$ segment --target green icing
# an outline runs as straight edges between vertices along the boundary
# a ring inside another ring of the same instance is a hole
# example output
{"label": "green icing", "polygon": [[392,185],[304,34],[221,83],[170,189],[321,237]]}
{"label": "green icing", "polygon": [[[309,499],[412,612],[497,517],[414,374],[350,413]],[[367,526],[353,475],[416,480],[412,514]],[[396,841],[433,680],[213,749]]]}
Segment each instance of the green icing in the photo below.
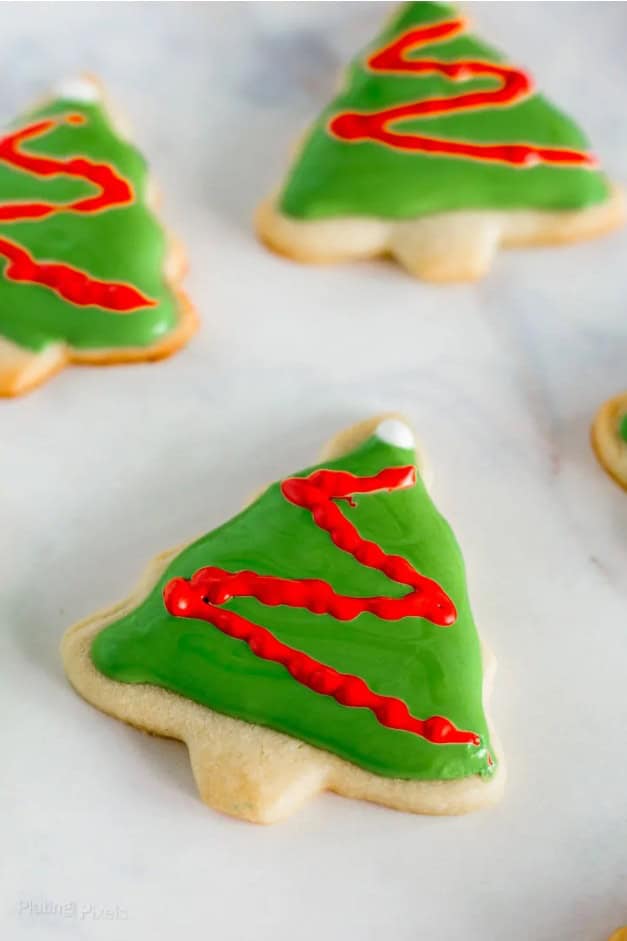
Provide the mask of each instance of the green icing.
{"label": "green icing", "polygon": [[[64,341],[78,349],[151,346],[174,328],[178,318],[176,300],[163,275],[167,247],[165,232],[146,205],[147,166],[141,154],[115,132],[103,108],[98,104],[57,99],[22,116],[12,127],[19,128],[42,118],[64,113],[81,114],[86,120],[81,124],[60,124],[45,135],[24,142],[21,149],[26,153],[66,158],[84,156],[99,163],[110,163],[135,189],[134,203],[88,214],[64,212],[36,221],[0,222],[0,236],[22,245],[38,261],[55,261],[76,267],[101,280],[129,283],[158,304],[123,315],[94,306],[79,306],[69,303],[45,286],[9,280],[2,276],[8,262],[0,254],[0,334],[22,346],[38,351],[53,342]],[[0,203],[24,201],[65,203],[98,193],[98,189],[87,181],[66,176],[37,177],[0,161]]]}
{"label": "green icing", "polygon": [[[467,595],[463,558],[453,534],[420,481],[409,489],[355,497],[355,508],[342,501],[342,511],[364,537],[378,543],[386,552],[401,555],[442,586],[457,606],[458,618],[452,627],[439,627],[420,617],[386,622],[367,612],[346,623],[298,608],[265,606],[252,598],[234,598],[224,606],[271,630],[278,639],[339,671],[361,676],[376,693],[403,698],[414,716],[444,715],[459,727],[481,735],[481,746],[432,744],[417,735],[384,727],[368,709],[347,707],[296,682],[281,665],[255,657],[244,642],[231,638],[204,621],[173,617],[165,610],[162,588],[174,576],[188,577],[206,565],[294,578],[323,578],[339,593],[361,596],[381,594],[401,598],[408,588],[390,581],[381,572],[361,566],[351,555],[336,548],[327,533],[315,525],[309,511],[286,502],[277,483],[233,519],[194,542],[174,559],[148,596],[137,608],[99,632],[92,645],[92,658],[99,671],[124,683],[151,683],[227,714],[275,729],[328,750],[378,774],[417,779],[450,779],[493,770],[488,761],[489,735],[482,704],[482,671],[480,647]],[[386,467],[415,463],[415,452],[390,445],[374,435],[351,454],[317,467],[346,470],[359,475],[372,475]]]}
{"label": "green icing", "polygon": [[619,420],[618,431],[619,437],[627,444],[627,413],[624,413]]}
{"label": "green icing", "polygon": [[[437,3],[419,2],[408,4],[349,68],[344,88],[316,121],[288,178],[280,200],[281,210],[289,216],[311,220],[337,216],[362,215],[389,218],[406,218],[445,211],[477,208],[561,210],[579,208],[608,199],[609,185],[602,173],[581,168],[541,165],[530,168],[517,168],[496,163],[398,150],[370,141],[346,142],[332,136],[325,128],[330,117],[345,110],[371,112],[413,101],[496,88],[494,79],[478,78],[458,83],[436,74],[398,75],[370,72],[364,67],[365,57],[411,28],[458,16],[454,7]],[[587,139],[573,122],[540,95],[535,94],[513,106],[481,109],[399,122],[394,129],[455,140],[489,143],[515,142],[587,150]],[[449,41],[427,46],[410,54],[413,59],[432,58],[453,61],[463,58],[503,62],[503,56],[471,35],[463,34]]]}

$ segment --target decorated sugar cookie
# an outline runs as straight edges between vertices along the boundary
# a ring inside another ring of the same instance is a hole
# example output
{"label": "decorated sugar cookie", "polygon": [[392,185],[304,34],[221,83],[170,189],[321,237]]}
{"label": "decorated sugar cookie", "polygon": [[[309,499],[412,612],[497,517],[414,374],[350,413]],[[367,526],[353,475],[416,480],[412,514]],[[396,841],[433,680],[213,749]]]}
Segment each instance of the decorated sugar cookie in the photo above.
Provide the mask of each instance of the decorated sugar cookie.
{"label": "decorated sugar cookie", "polygon": [[594,236],[619,225],[623,219],[623,196],[608,183],[578,126],[537,92],[531,76],[473,35],[466,17],[449,4],[419,2],[407,4],[348,69],[342,89],[309,131],[278,195],[259,207],[255,223],[261,239],[278,252],[304,262],[329,262],[392,255],[412,274],[433,281],[476,279],[486,273],[499,246],[563,242]]}
{"label": "decorated sugar cookie", "polygon": [[182,249],[172,244],[150,208],[151,198],[147,165],[137,150],[120,134],[103,102],[100,86],[93,80],[84,78],[63,84],[51,96],[0,133],[0,395],[17,395],[40,383],[69,362],[94,364],[157,359],[171,353],[187,340],[195,325],[195,314],[179,287],[185,265]]}
{"label": "decorated sugar cookie", "polygon": [[598,412],[592,427],[592,444],[599,461],[607,472],[623,487],[627,490],[627,391],[606,402]]}
{"label": "decorated sugar cookie", "polygon": [[79,693],[101,710],[150,732],[186,741],[201,797],[212,807],[252,821],[271,822],[286,816],[313,795],[326,789],[417,813],[458,814],[492,803],[500,796],[505,772],[483,706],[494,663],[479,642],[468,598],[463,559],[452,531],[430,499],[410,428],[396,417],[382,417],[352,427],[329,443],[318,465],[289,475],[266,489],[237,516],[183,548],[161,554],[151,565],[130,599],[69,629],[63,641],[64,668]]}

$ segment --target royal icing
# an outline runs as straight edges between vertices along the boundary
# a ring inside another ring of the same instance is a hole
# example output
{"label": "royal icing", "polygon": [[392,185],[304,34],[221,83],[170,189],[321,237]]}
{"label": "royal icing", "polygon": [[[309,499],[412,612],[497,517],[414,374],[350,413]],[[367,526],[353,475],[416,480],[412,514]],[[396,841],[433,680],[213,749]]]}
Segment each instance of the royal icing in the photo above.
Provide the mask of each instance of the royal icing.
{"label": "royal icing", "polygon": [[478,208],[513,208],[564,209],[585,206],[608,198],[608,186],[576,125],[535,92],[531,78],[469,33],[467,21],[450,5],[422,2],[408,4],[350,69],[346,87],[319,118],[292,170],[281,197],[282,212],[295,217],[311,219],[344,215],[370,215],[385,218],[401,218],[447,210]]}
{"label": "royal icing", "polygon": [[177,324],[176,302],[164,276],[166,246],[164,233],[145,204],[147,169],[138,151],[118,137],[99,103],[98,87],[85,79],[60,86],[57,97],[19,121],[0,136],[0,335],[35,351],[60,340],[82,349],[147,346],[154,343]]}
{"label": "royal icing", "polygon": [[348,552],[363,565],[378,569],[391,580],[411,587],[412,591],[401,598],[382,597],[360,598],[338,595],[327,581],[308,579],[286,579],[243,571],[231,573],[215,568],[200,569],[189,581],[177,577],[165,585],[164,594],[166,608],[172,615],[205,620],[232,637],[245,641],[256,656],[282,664],[296,681],[323,695],[331,696],[343,706],[369,708],[382,725],[414,733],[434,743],[465,743],[480,745],[480,739],[475,733],[458,730],[446,717],[436,716],[424,720],[411,716],[405,703],[393,697],[377,695],[361,677],[343,674],[281,642],[266,629],[219,607],[234,597],[250,596],[267,605],[286,605],[305,609],[317,615],[326,614],[340,621],[351,620],[368,611],[380,619],[393,620],[409,616],[425,618],[440,626],[453,624],[456,618],[455,606],[438,585],[422,576],[404,559],[387,555],[375,543],[364,540],[335,504],[334,500],[351,500],[355,494],[392,490],[416,484],[414,467],[385,468],[373,477],[360,477],[341,471],[319,470],[306,477],[288,479],[281,484],[281,491],[287,500],[310,511],[316,525],[328,532],[337,547]]}
{"label": "royal icing", "polygon": [[71,101],[87,103],[93,103],[101,100],[101,94],[97,83],[85,78],[77,77],[64,80],[55,86],[53,95],[54,97]]}
{"label": "royal icing", "polygon": [[377,427],[375,431],[376,436],[388,443],[398,447],[410,450],[414,448],[414,437],[410,428],[403,422],[397,419],[390,418],[382,421]]}
{"label": "royal icing", "polygon": [[624,413],[619,420],[618,431],[619,437],[627,444],[627,413]]}
{"label": "royal icing", "polygon": [[91,657],[99,670],[118,681],[156,684],[224,713],[270,727],[319,746],[383,775],[422,779],[445,779],[491,773],[494,767],[482,701],[481,653],[467,598],[463,562],[451,530],[434,507],[416,471],[415,453],[404,435],[402,445],[386,441],[380,430],[409,428],[391,421],[350,454],[290,477],[273,486],[235,518],[180,552],[143,603],[102,631],[94,640]]}

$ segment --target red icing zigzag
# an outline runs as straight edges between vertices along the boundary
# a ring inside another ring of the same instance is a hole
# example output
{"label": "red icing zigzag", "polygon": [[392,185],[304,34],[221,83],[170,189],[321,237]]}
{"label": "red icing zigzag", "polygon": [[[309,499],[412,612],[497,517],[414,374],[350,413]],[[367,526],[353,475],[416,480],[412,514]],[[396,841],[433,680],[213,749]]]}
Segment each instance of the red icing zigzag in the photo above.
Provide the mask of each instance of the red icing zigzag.
{"label": "red icing zigzag", "polygon": [[423,720],[412,716],[403,700],[375,693],[361,677],[342,673],[281,642],[268,630],[235,613],[218,607],[234,597],[251,596],[266,605],[285,605],[307,609],[316,614],[327,614],[339,620],[349,620],[366,611],[387,621],[407,617],[423,617],[440,626],[451,626],[457,617],[453,602],[434,581],[422,575],[404,558],[387,554],[373,542],[365,540],[333,501],[352,498],[353,494],[405,488],[415,485],[415,468],[410,466],[388,468],[371,477],[360,477],[346,472],[319,470],[303,478],[289,478],[280,485],[285,500],[310,511],[316,525],[327,532],[338,548],[351,554],[360,564],[379,570],[393,581],[410,586],[411,591],[402,598],[373,597],[357,598],[337,594],[329,583],[322,580],[281,578],[244,571],[233,573],[214,567],[199,569],[190,580],[175,577],[163,588],[166,609],[174,616],[204,620],[229,636],[245,642],[256,656],[281,664],[299,683],[320,694],[330,696],[343,706],[368,708],[383,726],[416,734],[435,744],[481,744],[475,732],[460,730],[446,717],[434,716]]}
{"label": "red icing zigzag", "polygon": [[[96,186],[100,191],[97,195],[86,197],[65,205],[46,202],[11,202],[0,204],[0,222],[11,222],[23,220],[37,221],[60,212],[95,213],[133,202],[133,191],[129,183],[110,165],[96,163],[84,157],[62,159],[25,153],[20,148],[24,141],[46,135],[62,121],[72,124],[82,123],[85,119],[79,114],[72,114],[65,117],[44,119],[8,134],[0,139],[0,161],[32,175],[45,178],[62,175],[82,179]],[[89,273],[67,264],[37,261],[23,246],[11,240],[0,237],[0,255],[8,260],[4,275],[7,279],[41,285],[53,291],[69,303],[79,306],[96,305],[110,311],[125,313],[156,304],[132,285],[95,279]]]}
{"label": "red icing zigzag", "polygon": [[369,57],[366,64],[372,71],[397,74],[421,74],[438,73],[455,82],[485,77],[497,80],[499,87],[493,90],[474,91],[459,95],[411,102],[369,113],[345,111],[334,116],[328,124],[330,134],[347,141],[371,140],[396,149],[495,162],[524,167],[531,167],[541,163],[568,166],[594,167],[596,162],[590,154],[573,149],[546,147],[525,143],[486,144],[436,138],[413,132],[406,134],[390,129],[391,123],[403,120],[429,117],[472,109],[510,107],[532,94],[532,80],[522,71],[513,67],[476,60],[443,61],[438,59],[414,59],[407,57],[415,49],[448,40],[465,31],[466,23],[461,17],[409,30]]}

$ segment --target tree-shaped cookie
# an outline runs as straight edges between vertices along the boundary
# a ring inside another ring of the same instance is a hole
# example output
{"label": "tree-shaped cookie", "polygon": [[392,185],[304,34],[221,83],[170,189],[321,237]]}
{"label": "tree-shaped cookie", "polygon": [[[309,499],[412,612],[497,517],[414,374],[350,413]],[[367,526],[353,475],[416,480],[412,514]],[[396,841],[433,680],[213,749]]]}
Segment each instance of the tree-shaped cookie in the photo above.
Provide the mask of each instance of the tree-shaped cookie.
{"label": "tree-shaped cookie", "polygon": [[600,462],[604,468],[623,488],[627,489],[627,391],[607,401],[598,412],[592,427],[592,442],[594,450]]}
{"label": "tree-shaped cookie", "polygon": [[184,548],[157,557],[131,599],[70,629],[63,640],[63,656],[68,676],[81,695],[105,712],[152,732],[186,741],[200,793],[208,805],[249,820],[269,822],[285,816],[307,798],[325,789],[414,812],[461,813],[495,801],[502,790],[503,772],[482,704],[490,661],[480,646],[467,595],[463,560],[452,531],[431,501],[421,475],[422,468],[408,425],[392,417],[368,421],[339,435],[325,450],[321,463],[271,485],[236,517]]}
{"label": "tree-shaped cookie", "polygon": [[278,252],[302,261],[327,262],[391,254],[412,274],[432,281],[478,279],[488,270],[498,247],[568,241],[593,236],[619,225],[623,218],[622,195],[610,186],[577,126],[536,91],[529,75],[472,34],[465,16],[448,4],[421,2],[407,4],[348,69],[342,90],[320,116],[304,140],[280,193],[260,207],[256,221],[260,238]]}
{"label": "tree-shaped cookie", "polygon": [[28,390],[70,362],[93,364],[157,359],[169,354],[187,340],[195,325],[195,314],[179,288],[184,266],[183,250],[174,246],[150,209],[151,195],[146,162],[117,128],[103,102],[101,89],[94,80],[84,78],[63,84],[51,96],[0,133],[0,395],[16,395]]}

